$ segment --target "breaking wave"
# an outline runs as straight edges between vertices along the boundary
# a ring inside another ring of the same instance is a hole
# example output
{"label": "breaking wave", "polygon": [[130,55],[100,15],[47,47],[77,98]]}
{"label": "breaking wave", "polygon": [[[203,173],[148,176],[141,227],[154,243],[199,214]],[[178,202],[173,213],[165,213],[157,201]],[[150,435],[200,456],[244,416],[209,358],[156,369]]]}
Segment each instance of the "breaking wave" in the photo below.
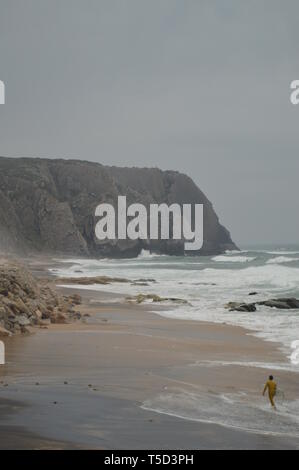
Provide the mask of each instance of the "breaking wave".
{"label": "breaking wave", "polygon": [[243,392],[222,394],[202,392],[192,393],[185,390],[178,390],[171,393],[166,392],[144,402],[142,408],[146,410],[177,417],[183,419],[193,421],[216,424],[224,427],[237,429],[258,434],[280,436],[299,437],[299,400],[278,404],[278,412],[274,413],[266,402],[261,402],[261,399]]}
{"label": "breaking wave", "polygon": [[255,257],[245,256],[230,256],[220,255],[212,258],[213,261],[218,262],[236,262],[241,263],[250,262],[256,259]]}
{"label": "breaking wave", "polygon": [[276,264],[289,263],[299,261],[299,258],[293,258],[285,256],[280,256],[273,258],[270,259],[265,263],[270,264]]}

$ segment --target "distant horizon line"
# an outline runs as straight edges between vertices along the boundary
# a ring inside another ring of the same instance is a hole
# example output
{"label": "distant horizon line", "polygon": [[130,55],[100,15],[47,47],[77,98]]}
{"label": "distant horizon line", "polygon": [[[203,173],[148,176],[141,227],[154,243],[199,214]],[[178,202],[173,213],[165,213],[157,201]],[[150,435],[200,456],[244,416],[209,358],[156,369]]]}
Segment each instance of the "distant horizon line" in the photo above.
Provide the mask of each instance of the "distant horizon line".
{"label": "distant horizon line", "polygon": [[289,242],[283,241],[285,242],[262,242],[246,243],[236,242],[238,246],[240,249],[245,248],[254,248],[254,247],[258,248],[266,247],[264,248],[270,247],[274,247],[278,248],[279,247],[282,249],[287,246],[288,247],[299,247],[299,241],[294,242]]}

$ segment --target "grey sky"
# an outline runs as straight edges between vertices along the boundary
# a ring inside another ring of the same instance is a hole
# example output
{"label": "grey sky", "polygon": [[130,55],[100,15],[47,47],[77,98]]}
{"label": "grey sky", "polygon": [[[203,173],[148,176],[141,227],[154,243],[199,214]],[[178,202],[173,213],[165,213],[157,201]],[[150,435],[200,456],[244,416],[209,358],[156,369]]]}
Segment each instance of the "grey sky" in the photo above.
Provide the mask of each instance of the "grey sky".
{"label": "grey sky", "polygon": [[299,188],[299,108],[289,104],[290,82],[299,78],[299,2],[295,0],[243,0],[13,0],[0,0],[0,79],[6,83],[6,104],[0,106],[0,155],[77,158],[124,166],[158,166],[164,169],[175,169],[188,173],[212,201],[221,220],[230,230],[236,243],[271,242],[275,243],[298,242],[299,224],[298,210]]}

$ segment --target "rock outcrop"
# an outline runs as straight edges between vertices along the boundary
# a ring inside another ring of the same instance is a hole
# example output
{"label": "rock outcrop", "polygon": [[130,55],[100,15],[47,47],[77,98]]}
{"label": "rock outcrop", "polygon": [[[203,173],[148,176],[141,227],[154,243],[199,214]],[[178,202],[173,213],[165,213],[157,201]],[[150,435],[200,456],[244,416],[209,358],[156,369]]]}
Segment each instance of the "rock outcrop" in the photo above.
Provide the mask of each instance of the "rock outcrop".
{"label": "rock outcrop", "polygon": [[285,309],[299,309],[299,300],[295,298],[279,298],[275,299],[270,299],[265,301],[261,301],[256,303],[258,305],[267,306],[272,308]]}
{"label": "rock outcrop", "polygon": [[171,302],[172,303],[186,305],[191,305],[186,300],[178,298],[166,297],[162,297],[156,294],[136,294],[138,295],[126,297],[128,298],[125,299],[129,302],[140,304],[146,301],[149,301],[153,303]]}
{"label": "rock outcrop", "polygon": [[31,273],[22,266],[18,264],[5,262],[0,262],[0,336],[17,333],[26,333],[29,326],[45,326],[50,323],[67,323],[68,321],[81,318],[81,314],[74,309],[81,303],[80,295],[76,294],[69,296],[63,296],[56,293],[54,288],[46,281],[39,281],[33,277]]}
{"label": "rock outcrop", "polygon": [[55,279],[55,282],[57,282],[61,285],[67,284],[78,285],[107,285],[113,283],[127,283],[131,282],[127,279],[123,278],[117,278],[106,276],[98,276],[94,277],[68,277],[66,278],[62,277]]}
{"label": "rock outcrop", "polygon": [[118,195],[125,195],[129,204],[137,202],[148,207],[150,203],[204,204],[204,246],[199,252],[188,252],[188,254],[217,254],[229,249],[236,249],[228,231],[221,225],[211,203],[190,178],[177,172],[143,168],[123,168],[109,167],[98,164],[76,160],[61,160],[21,158],[8,158],[0,157],[0,250],[6,250],[24,252],[36,252],[90,256],[133,257],[138,255],[142,249],[149,249],[154,252],[168,254],[184,254],[184,242],[172,240],[151,242],[147,240],[107,240],[100,242],[95,238],[95,209],[98,204],[105,202],[116,205]]}
{"label": "rock outcrop", "polygon": [[229,311],[248,312],[252,312],[256,311],[256,307],[254,303],[246,303],[234,302],[230,302],[224,306],[226,307],[224,308],[229,309]]}
{"label": "rock outcrop", "polygon": [[286,310],[297,309],[299,310],[299,299],[293,298],[278,298],[276,299],[271,299],[262,301],[258,301],[253,303],[230,302],[224,306],[231,311],[248,312],[253,312],[257,310],[256,305],[266,306],[268,307]]}

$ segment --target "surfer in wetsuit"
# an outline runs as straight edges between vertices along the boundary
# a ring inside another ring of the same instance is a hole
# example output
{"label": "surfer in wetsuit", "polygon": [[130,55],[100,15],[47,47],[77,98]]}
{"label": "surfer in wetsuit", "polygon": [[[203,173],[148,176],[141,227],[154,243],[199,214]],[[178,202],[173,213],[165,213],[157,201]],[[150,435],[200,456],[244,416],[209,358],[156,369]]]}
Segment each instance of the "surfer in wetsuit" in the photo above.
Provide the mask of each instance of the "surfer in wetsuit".
{"label": "surfer in wetsuit", "polygon": [[270,375],[268,380],[265,385],[263,392],[263,397],[268,389],[268,392],[269,400],[273,408],[276,409],[276,406],[274,400],[275,394],[276,396],[277,385],[272,375]]}

